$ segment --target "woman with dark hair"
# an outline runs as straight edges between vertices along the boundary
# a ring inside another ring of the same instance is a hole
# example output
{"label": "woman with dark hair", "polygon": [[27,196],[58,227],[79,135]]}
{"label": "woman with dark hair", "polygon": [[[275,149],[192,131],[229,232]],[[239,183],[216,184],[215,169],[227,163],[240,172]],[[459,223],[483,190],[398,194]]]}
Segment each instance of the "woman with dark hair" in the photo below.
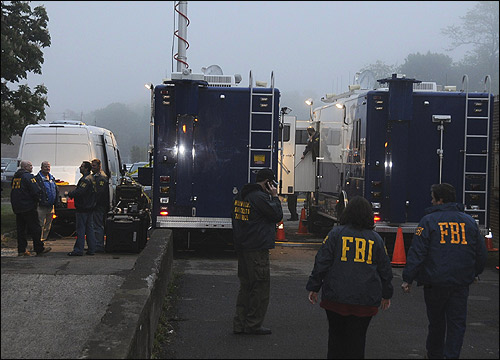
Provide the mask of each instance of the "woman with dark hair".
{"label": "woman with dark hair", "polygon": [[339,226],[335,226],[326,237],[315,258],[315,264],[306,287],[309,292],[309,301],[313,304],[317,303],[319,289],[322,289],[322,298],[320,306],[325,309],[329,323],[328,359],[357,359],[364,358],[366,337],[367,330],[372,317],[377,314],[379,305],[384,311],[390,307],[390,299],[393,295],[392,278],[392,270],[383,239],[374,230],[373,211],[370,203],[362,197],[357,196],[350,200],[342,213]]}

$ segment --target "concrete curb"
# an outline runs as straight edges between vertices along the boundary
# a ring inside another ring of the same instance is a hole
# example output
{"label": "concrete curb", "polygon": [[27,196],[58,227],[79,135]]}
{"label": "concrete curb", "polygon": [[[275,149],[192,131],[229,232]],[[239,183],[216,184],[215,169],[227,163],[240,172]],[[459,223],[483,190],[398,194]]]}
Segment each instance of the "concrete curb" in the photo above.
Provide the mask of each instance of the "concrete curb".
{"label": "concrete curb", "polygon": [[173,259],[173,243],[171,230],[161,229],[154,229],[146,246],[137,259],[134,267],[112,299],[105,314],[84,345],[81,358],[102,359],[150,358],[155,334],[171,274]]}

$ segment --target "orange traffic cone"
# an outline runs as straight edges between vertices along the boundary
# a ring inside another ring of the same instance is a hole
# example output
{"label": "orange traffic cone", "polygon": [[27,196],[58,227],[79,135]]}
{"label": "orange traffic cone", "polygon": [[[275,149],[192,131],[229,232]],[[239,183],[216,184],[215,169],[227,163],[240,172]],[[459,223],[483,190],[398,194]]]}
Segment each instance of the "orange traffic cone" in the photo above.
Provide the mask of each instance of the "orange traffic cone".
{"label": "orange traffic cone", "polygon": [[393,254],[393,258],[391,263],[393,267],[401,267],[406,265],[406,258],[404,244],[402,229],[400,226],[397,231],[397,233]]}
{"label": "orange traffic cone", "polygon": [[307,219],[306,218],[305,212],[305,208],[302,208],[301,213],[300,221],[299,222],[299,226],[298,230],[296,234],[310,235],[309,234],[309,233],[306,226],[303,224],[303,220]]}
{"label": "orange traffic cone", "polygon": [[283,221],[281,221],[279,222],[277,230],[275,240],[280,241],[284,241],[285,239],[285,234]]}
{"label": "orange traffic cone", "polygon": [[489,234],[485,236],[485,241],[486,247],[488,252],[496,252],[500,250],[497,248],[495,248],[494,249],[492,240],[493,236],[491,232]]}

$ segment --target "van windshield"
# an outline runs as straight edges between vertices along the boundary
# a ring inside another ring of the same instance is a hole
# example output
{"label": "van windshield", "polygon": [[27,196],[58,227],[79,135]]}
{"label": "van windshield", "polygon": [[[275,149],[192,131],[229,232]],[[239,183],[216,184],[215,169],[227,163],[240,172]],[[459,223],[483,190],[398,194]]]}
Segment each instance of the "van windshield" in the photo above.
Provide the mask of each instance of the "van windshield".
{"label": "van windshield", "polygon": [[66,143],[58,144],[53,143],[49,144],[35,143],[25,144],[23,151],[22,159],[31,161],[34,167],[35,168],[44,161],[49,161],[52,166],[75,166],[75,164],[81,164],[82,161],[90,161],[91,157],[89,147],[87,144],[70,144]]}

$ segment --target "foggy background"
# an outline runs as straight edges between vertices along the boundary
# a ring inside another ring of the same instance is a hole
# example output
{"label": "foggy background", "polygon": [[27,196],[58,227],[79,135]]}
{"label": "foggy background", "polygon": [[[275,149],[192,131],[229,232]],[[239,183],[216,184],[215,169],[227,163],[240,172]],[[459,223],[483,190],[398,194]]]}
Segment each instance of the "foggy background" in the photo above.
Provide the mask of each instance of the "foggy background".
{"label": "foggy background", "polygon": [[[242,74],[241,86],[248,86],[250,69],[255,80],[270,82],[270,73],[274,71],[275,85],[281,92],[281,106],[291,107],[297,119],[308,119],[309,109],[303,100],[312,97],[316,105],[321,105],[319,99],[327,93],[343,93],[354,80],[355,72],[378,61],[391,65],[402,65],[408,54],[433,52],[446,54],[458,62],[469,49],[463,46],[452,52],[446,51],[452,41],[441,33],[441,29],[460,22],[460,18],[476,5],[477,1],[439,1],[365,2],[361,1],[331,2],[298,1],[290,2],[190,1],[188,5],[187,17],[191,20],[186,34],[190,46],[187,52],[187,62],[194,73],[201,73],[201,67],[218,64],[226,75]],[[177,40],[173,35],[177,21],[173,1],[165,2],[131,1],[117,2],[31,1],[31,7],[45,6],[49,19],[48,28],[51,38],[51,46],[43,49],[44,59],[42,75],[30,74],[27,82],[31,87],[42,83],[47,86],[49,107],[46,111],[48,121],[65,118],[81,119],[88,124],[106,127],[116,133],[124,160],[128,163],[131,148],[137,145],[146,160],[145,143],[149,142],[149,118],[150,92],[143,85],[147,83],[159,84],[177,70],[177,65],[172,62],[172,56],[177,50]],[[105,111],[110,105],[123,113],[123,121],[135,116],[132,126],[122,130],[106,121]]]}

